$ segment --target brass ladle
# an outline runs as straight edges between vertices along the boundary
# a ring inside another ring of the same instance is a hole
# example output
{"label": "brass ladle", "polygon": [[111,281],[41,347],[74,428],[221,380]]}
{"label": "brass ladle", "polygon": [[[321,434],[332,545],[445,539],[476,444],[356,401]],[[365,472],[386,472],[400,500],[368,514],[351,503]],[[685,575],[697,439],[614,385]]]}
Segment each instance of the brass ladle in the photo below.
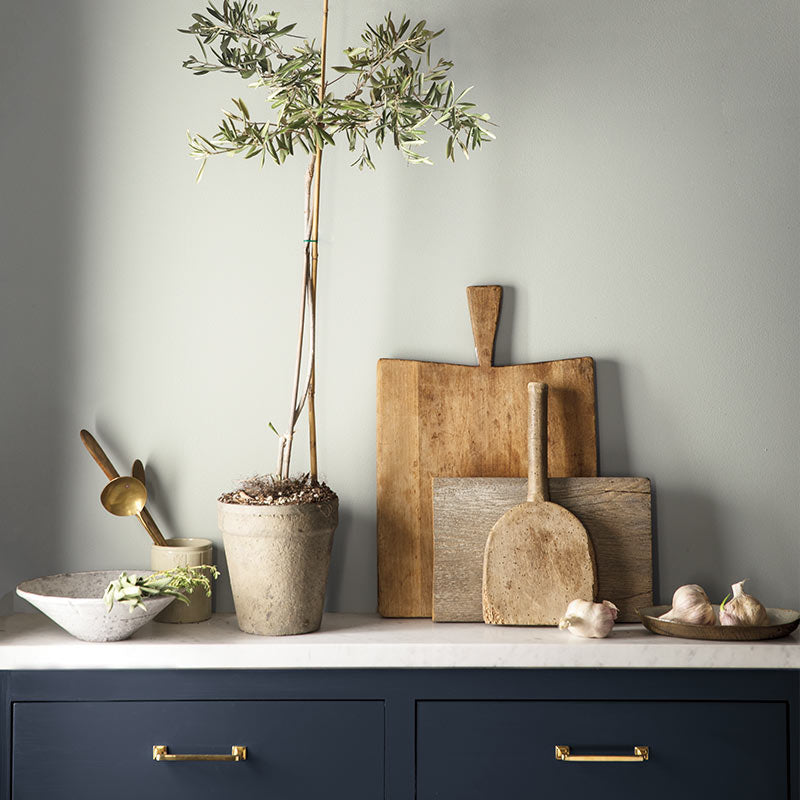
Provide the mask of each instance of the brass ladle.
{"label": "brass ladle", "polygon": [[121,476],[110,481],[104,488],[100,497],[101,503],[106,510],[117,516],[136,516],[151,536],[155,544],[160,544],[156,538],[147,527],[142,519],[141,514],[147,499],[147,490],[141,481],[133,477]]}

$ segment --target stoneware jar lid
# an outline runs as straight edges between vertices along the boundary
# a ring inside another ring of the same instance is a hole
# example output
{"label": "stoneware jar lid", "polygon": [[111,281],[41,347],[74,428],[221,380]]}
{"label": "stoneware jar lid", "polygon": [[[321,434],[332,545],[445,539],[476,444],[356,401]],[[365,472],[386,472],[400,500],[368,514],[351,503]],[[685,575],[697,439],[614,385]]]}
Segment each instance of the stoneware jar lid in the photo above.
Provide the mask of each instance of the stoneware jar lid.
{"label": "stoneware jar lid", "polygon": [[152,550],[166,551],[178,548],[187,552],[202,552],[210,550],[212,546],[211,540],[203,538],[173,538],[166,540],[166,546],[153,545]]}

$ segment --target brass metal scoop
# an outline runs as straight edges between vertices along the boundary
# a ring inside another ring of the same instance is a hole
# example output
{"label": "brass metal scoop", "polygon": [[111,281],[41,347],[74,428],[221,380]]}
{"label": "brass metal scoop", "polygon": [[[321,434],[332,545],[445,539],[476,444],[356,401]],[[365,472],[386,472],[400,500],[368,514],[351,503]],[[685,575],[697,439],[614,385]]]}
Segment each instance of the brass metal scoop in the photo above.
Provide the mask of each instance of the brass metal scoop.
{"label": "brass metal scoop", "polygon": [[155,544],[160,544],[147,527],[142,519],[141,514],[147,499],[147,490],[141,481],[133,477],[121,476],[110,481],[104,488],[100,497],[101,503],[106,510],[117,516],[136,516],[144,527],[148,530]]}

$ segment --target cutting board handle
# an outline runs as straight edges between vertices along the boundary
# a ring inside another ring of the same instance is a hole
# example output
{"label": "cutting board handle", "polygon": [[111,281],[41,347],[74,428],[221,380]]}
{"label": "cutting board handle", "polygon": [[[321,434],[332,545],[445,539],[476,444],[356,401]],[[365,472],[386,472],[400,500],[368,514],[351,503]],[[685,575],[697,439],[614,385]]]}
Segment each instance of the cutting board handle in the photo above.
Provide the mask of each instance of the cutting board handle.
{"label": "cutting board handle", "polygon": [[488,368],[492,367],[495,340],[499,316],[502,293],[502,285],[484,285],[482,286],[468,286],[466,290],[475,345],[479,366],[483,368]]}
{"label": "cutting board handle", "polygon": [[541,382],[529,382],[528,386],[529,404],[528,451],[528,487],[527,502],[549,502],[549,488],[547,474],[547,444],[548,384]]}

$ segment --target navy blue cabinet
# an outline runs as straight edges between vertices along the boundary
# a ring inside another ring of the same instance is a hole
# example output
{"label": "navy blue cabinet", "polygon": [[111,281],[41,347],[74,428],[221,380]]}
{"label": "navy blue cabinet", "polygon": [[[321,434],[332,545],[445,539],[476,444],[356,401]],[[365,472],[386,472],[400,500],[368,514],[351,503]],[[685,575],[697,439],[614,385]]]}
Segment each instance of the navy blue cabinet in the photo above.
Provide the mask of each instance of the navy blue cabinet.
{"label": "navy blue cabinet", "polygon": [[[676,701],[672,702],[588,701],[421,701],[417,711],[418,800],[483,800],[494,797],[510,800],[540,798],[592,798],[596,800],[627,798],[702,800],[718,797],[788,798],[788,720],[786,703]],[[568,747],[571,755],[592,760],[573,762],[556,758],[556,746]],[[632,761],[636,747],[647,754],[645,761]],[[610,756],[626,759],[617,761],[600,760]]]}
{"label": "navy blue cabinet", "polygon": [[[106,800],[110,797],[147,797],[156,800],[189,797],[200,800],[230,797],[242,800],[270,797],[285,800],[346,796],[354,800],[374,800],[383,794],[383,703],[378,701],[290,701],[20,702],[13,704],[12,767],[15,800],[40,800],[57,797]],[[172,755],[230,755],[234,745],[245,746],[245,760],[225,762],[201,760],[154,761],[153,747],[164,744]]]}
{"label": "navy blue cabinet", "polygon": [[[470,669],[420,670],[345,670],[39,671],[0,673],[0,800],[188,798],[270,798],[274,800],[526,800],[705,798],[757,798],[761,800],[798,800],[798,755],[800,751],[800,673],[795,670],[534,670]],[[244,762],[153,761],[154,745],[166,745],[168,754],[230,754],[234,744],[248,749]],[[571,755],[631,756],[635,746],[650,748],[647,762],[573,762],[556,759],[555,746],[569,747]]]}

